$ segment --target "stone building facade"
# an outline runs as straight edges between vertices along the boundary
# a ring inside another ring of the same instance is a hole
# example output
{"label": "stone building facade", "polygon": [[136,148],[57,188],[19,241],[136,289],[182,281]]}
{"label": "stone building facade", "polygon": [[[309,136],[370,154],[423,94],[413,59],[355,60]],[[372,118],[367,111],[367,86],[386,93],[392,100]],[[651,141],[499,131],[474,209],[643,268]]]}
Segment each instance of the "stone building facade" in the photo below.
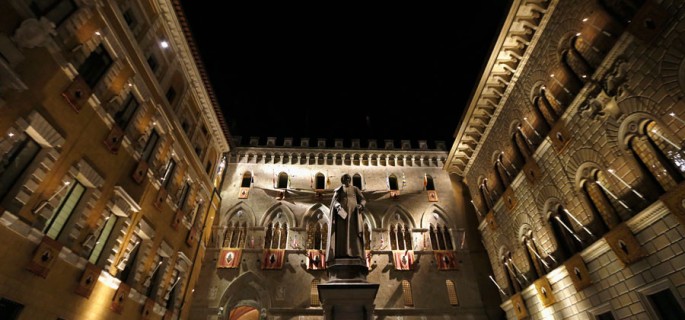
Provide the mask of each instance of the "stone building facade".
{"label": "stone building facade", "polygon": [[0,2],[0,221],[0,319],[185,319],[205,246],[198,241],[208,236],[214,215],[220,204],[217,189],[220,184],[223,154],[228,151],[227,132],[202,68],[196,65],[195,49],[177,3],[167,1],[95,1],[65,0],[47,1],[12,0]]}
{"label": "stone building facade", "polygon": [[329,208],[333,189],[341,185],[340,178],[345,172],[353,177],[353,183],[362,189],[367,201],[364,217],[364,235],[369,271],[367,281],[381,284],[375,299],[374,317],[380,319],[492,319],[502,314],[497,301],[487,296],[496,298],[496,289],[488,285],[489,265],[478,238],[477,218],[466,215],[470,207],[463,193],[466,189],[443,169],[447,153],[443,141],[429,149],[427,141],[402,141],[396,146],[394,140],[361,142],[357,140],[269,138],[265,141],[255,137],[242,144],[234,143],[228,158],[224,185],[221,192],[222,206],[213,227],[213,236],[207,250],[200,280],[195,290],[191,319],[252,319],[249,315],[272,319],[324,319],[316,285],[328,281],[322,254],[326,247],[326,233],[330,225]]}
{"label": "stone building facade", "polygon": [[447,161],[446,170],[462,177],[473,199],[475,215],[479,216],[482,237],[493,271],[493,285],[501,288],[502,306],[509,319],[649,319],[683,318],[685,290],[684,218],[685,166],[683,150],[685,135],[685,106],[682,100],[685,89],[685,9],[683,1],[603,1],[521,1],[515,3],[472,99]]}

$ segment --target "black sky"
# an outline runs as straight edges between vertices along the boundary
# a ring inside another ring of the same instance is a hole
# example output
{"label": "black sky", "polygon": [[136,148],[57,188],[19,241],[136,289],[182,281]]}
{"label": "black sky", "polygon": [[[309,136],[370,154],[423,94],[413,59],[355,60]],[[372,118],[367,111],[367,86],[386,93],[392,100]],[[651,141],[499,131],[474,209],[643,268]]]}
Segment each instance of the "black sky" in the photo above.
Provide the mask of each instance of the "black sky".
{"label": "black sky", "polygon": [[233,136],[286,137],[381,139],[441,140],[451,144],[463,110],[490,54],[491,47],[510,5],[510,0],[484,0],[468,3],[468,9],[454,6],[463,2],[448,2],[443,6],[419,6],[415,3],[402,7],[390,2],[384,5],[363,3],[353,6],[348,2],[336,4],[281,4],[275,7],[260,3],[250,7],[231,1],[222,1],[219,8],[204,1],[181,0],[183,7],[214,91]]}

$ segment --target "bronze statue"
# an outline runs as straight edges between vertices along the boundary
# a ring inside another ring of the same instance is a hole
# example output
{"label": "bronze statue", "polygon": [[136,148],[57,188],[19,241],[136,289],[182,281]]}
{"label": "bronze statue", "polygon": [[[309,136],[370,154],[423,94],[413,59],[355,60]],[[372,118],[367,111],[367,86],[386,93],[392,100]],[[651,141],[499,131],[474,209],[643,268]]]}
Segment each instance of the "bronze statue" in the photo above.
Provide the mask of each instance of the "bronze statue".
{"label": "bronze statue", "polygon": [[331,227],[328,231],[328,246],[326,254],[326,261],[332,261],[338,258],[359,258],[365,264],[365,259],[363,232],[363,223],[362,212],[365,208],[366,200],[359,188],[351,184],[351,176],[345,173],[341,178],[342,185],[336,188],[330,205],[331,219]]}

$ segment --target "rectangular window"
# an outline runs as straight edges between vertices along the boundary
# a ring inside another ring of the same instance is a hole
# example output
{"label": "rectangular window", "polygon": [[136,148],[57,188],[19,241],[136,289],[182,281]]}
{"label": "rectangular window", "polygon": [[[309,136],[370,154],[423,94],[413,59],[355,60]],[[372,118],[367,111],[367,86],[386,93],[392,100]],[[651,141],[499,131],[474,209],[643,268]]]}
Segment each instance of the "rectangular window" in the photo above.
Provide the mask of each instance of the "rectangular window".
{"label": "rectangular window", "polygon": [[162,184],[166,189],[169,185],[169,181],[172,180],[173,175],[175,171],[176,164],[174,160],[170,159],[165,170],[164,174],[162,178]]}
{"label": "rectangular window", "polygon": [[139,106],[138,100],[130,93],[127,99],[121,109],[114,115],[114,119],[118,126],[123,129],[126,129],[132,118]]}
{"label": "rectangular window", "polygon": [[4,199],[7,195],[12,187],[16,184],[18,179],[26,170],[33,161],[41,149],[40,145],[27,135],[24,135],[23,139],[15,143],[8,153],[5,154],[0,161],[0,200]]}
{"label": "rectangular window", "polygon": [[670,289],[665,289],[649,295],[647,297],[652,308],[658,319],[667,320],[674,320],[685,319],[685,312],[673,293]]}
{"label": "rectangular window", "polygon": [[123,16],[126,23],[131,30],[133,30],[137,25],[137,21],[132,11],[130,8],[123,12]]}
{"label": "rectangular window", "polygon": [[149,137],[145,147],[143,150],[141,158],[148,163],[156,147],[159,137],[158,133],[153,129]]}
{"label": "rectangular window", "polygon": [[599,320],[615,320],[612,313],[610,312],[607,312],[600,314],[596,316],[596,319]]}
{"label": "rectangular window", "polygon": [[180,197],[178,198],[177,207],[182,210],[185,209],[186,201],[189,194],[190,188],[190,183],[186,182],[183,187]]}
{"label": "rectangular window", "polygon": [[0,316],[2,319],[6,319],[10,320],[19,319],[20,314],[24,306],[21,304],[1,297],[0,302]]}
{"label": "rectangular window", "polygon": [[157,61],[153,55],[150,55],[147,60],[147,62],[152,71],[155,72],[157,69],[158,65]]}
{"label": "rectangular window", "polygon": [[100,234],[90,255],[88,261],[96,265],[98,260],[104,247],[108,240],[113,230],[118,218],[115,214],[111,214],[104,223],[105,223]]}
{"label": "rectangular window", "polygon": [[322,174],[317,174],[315,180],[315,189],[320,190],[326,189],[325,188],[326,183],[325,179],[325,176]]}
{"label": "rectangular window", "polygon": [[93,89],[98,82],[106,72],[111,65],[113,61],[103,45],[100,45],[94,49],[78,69],[78,72],[88,85]]}
{"label": "rectangular window", "polygon": [[77,7],[76,3],[72,0],[33,0],[29,5],[30,8],[38,18],[44,17],[53,22],[58,26],[69,17],[72,13],[76,11]]}
{"label": "rectangular window", "polygon": [[174,99],[176,95],[176,92],[174,88],[170,86],[166,93],[166,97],[167,101],[171,104],[173,104]]}
{"label": "rectangular window", "polygon": [[54,239],[57,239],[62,230],[82,198],[86,190],[85,186],[76,180],[67,194],[62,200],[46,226],[45,230],[43,230],[46,235]]}

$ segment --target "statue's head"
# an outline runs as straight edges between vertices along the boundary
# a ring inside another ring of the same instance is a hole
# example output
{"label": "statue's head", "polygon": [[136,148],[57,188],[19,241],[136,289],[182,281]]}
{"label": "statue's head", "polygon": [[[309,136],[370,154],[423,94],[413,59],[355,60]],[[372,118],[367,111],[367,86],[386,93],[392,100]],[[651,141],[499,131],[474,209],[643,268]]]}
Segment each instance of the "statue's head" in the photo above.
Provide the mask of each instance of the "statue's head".
{"label": "statue's head", "polygon": [[350,175],[346,173],[341,176],[341,181],[344,185],[345,184],[351,181],[351,177]]}

